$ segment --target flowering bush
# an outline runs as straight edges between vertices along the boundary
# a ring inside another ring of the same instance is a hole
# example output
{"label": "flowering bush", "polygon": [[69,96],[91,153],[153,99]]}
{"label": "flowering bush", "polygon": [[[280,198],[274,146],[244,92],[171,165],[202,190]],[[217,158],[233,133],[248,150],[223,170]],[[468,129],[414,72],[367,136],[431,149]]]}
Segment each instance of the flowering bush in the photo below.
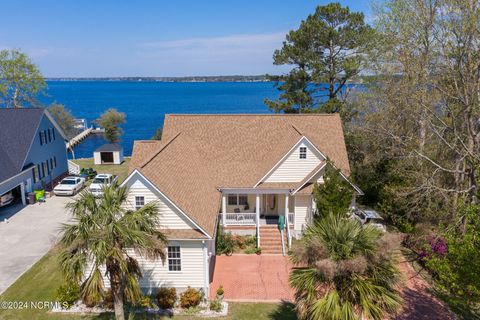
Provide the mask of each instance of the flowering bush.
{"label": "flowering bush", "polygon": [[465,224],[463,228],[458,230],[452,229],[444,231],[441,237],[433,237],[427,239],[428,245],[424,251],[419,254],[425,266],[435,278],[439,287],[447,291],[456,296],[461,297],[471,303],[476,303],[480,302],[480,225],[480,207],[476,206],[471,206],[463,209],[462,215],[465,216]]}

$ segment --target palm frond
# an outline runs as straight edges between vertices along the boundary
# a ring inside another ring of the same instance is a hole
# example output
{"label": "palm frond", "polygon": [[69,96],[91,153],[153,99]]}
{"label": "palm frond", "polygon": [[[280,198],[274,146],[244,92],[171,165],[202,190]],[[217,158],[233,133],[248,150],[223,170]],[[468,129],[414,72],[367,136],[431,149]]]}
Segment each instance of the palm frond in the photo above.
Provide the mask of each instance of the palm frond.
{"label": "palm frond", "polygon": [[90,304],[96,304],[100,303],[105,296],[105,292],[102,274],[100,268],[97,266],[95,266],[91,273],[84,282],[81,287],[81,293],[82,299]]}

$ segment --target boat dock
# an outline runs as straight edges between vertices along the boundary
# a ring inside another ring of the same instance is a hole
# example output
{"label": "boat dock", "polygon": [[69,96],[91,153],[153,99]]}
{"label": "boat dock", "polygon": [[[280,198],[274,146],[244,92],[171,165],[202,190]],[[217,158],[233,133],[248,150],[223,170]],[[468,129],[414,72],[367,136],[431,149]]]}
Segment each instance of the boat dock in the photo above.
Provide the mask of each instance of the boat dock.
{"label": "boat dock", "polygon": [[87,128],[70,140],[69,141],[66,145],[67,150],[68,149],[72,149],[74,147],[90,135],[94,129],[92,128]]}
{"label": "boat dock", "polygon": [[76,123],[80,124],[76,128],[83,129],[80,133],[68,141],[66,145],[67,150],[71,150],[73,153],[73,148],[80,143],[85,139],[91,134],[104,133],[105,130],[102,128],[87,127],[87,124],[85,119],[75,119]]}

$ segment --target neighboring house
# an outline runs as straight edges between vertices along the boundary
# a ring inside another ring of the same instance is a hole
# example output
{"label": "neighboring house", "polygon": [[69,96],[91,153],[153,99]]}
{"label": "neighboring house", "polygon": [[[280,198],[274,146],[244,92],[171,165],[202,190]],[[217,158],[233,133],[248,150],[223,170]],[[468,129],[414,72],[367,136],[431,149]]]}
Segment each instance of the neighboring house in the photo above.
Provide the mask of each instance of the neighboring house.
{"label": "neighboring house", "polygon": [[43,188],[47,186],[53,181],[65,174],[68,170],[66,148],[65,142],[66,138],[62,130],[49,113],[44,108],[6,108],[0,110],[0,195],[13,190],[14,193],[22,198],[22,201],[25,205],[25,194],[37,188]]}
{"label": "neighboring house", "polygon": [[[217,225],[221,223],[228,232],[255,234],[263,253],[282,253],[282,248],[277,223],[281,215],[287,222],[285,247],[290,245],[292,237],[299,237],[315,212],[312,191],[315,182],[322,183],[327,157],[339,168],[346,180],[350,171],[341,122],[339,115],[312,114],[308,115],[165,115],[162,141],[135,141],[129,175],[124,184],[130,187],[128,205],[132,208],[139,208],[150,201],[157,201],[159,205],[159,228],[163,229],[169,240],[167,263],[139,258],[145,276],[139,281],[142,288],[149,289],[165,286],[173,286],[180,290],[190,286],[203,289],[207,295],[213,271]],[[276,238],[278,243],[272,242],[272,236]],[[352,184],[358,193],[362,192]]]}

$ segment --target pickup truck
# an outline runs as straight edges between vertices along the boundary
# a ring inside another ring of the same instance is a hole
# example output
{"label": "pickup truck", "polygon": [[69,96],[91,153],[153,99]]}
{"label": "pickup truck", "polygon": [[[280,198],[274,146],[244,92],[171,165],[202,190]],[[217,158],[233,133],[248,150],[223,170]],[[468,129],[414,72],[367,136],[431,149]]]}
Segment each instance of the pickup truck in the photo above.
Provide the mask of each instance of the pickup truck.
{"label": "pickup truck", "polygon": [[102,187],[106,186],[110,186],[112,183],[116,182],[118,178],[116,175],[108,174],[97,174],[89,187],[89,191],[96,197],[101,197],[103,194]]}
{"label": "pickup truck", "polygon": [[61,181],[53,190],[54,194],[56,195],[60,195],[73,196],[83,188],[85,183],[85,178],[81,177],[70,176],[61,180]]}

